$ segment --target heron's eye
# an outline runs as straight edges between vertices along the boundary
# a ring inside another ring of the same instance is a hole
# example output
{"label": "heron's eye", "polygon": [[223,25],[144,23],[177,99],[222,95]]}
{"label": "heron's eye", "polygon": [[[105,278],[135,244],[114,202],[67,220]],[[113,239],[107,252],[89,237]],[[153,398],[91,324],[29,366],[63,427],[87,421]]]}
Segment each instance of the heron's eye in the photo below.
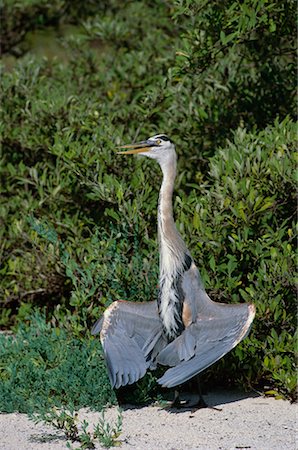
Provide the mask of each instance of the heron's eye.
{"label": "heron's eye", "polygon": [[157,146],[158,145],[160,145],[162,141],[159,139],[156,141]]}

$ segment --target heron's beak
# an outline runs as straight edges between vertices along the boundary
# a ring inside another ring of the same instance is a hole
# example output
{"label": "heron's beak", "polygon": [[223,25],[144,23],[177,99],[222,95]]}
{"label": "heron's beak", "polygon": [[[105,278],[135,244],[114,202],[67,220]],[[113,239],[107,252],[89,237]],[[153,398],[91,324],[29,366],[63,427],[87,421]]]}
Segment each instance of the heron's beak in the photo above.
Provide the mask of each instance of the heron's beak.
{"label": "heron's beak", "polygon": [[131,154],[144,153],[149,151],[151,147],[157,146],[155,145],[157,144],[152,141],[148,140],[144,141],[143,141],[133,144],[122,145],[116,148],[129,149],[131,149],[130,150],[119,152],[116,153],[118,154]]}

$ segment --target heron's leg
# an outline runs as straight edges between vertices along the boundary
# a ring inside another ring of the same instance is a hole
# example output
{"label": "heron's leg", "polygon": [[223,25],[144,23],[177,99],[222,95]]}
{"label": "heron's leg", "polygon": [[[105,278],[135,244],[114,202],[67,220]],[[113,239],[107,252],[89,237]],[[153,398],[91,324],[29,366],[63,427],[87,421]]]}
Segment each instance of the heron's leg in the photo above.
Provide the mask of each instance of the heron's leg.
{"label": "heron's leg", "polygon": [[200,379],[199,375],[196,375],[194,378],[195,383],[196,381],[197,390],[199,395],[199,399],[197,403],[194,405],[192,405],[193,409],[194,412],[196,409],[207,408],[213,409],[217,411],[223,411],[221,410],[223,409],[208,405],[203,398],[202,393]]}
{"label": "heron's leg", "polygon": [[217,411],[222,411],[222,409],[217,407],[208,405],[205,401],[203,397],[202,392],[200,380],[200,378],[197,374],[192,380],[194,383],[193,387],[196,390],[199,397],[198,401],[192,404],[192,400],[181,401],[180,394],[179,390],[177,388],[174,393],[174,398],[172,402],[166,407],[169,408],[175,408],[180,409],[185,408],[190,409],[191,407],[192,412],[196,411],[197,409],[208,408],[213,409]]}
{"label": "heron's leg", "polygon": [[174,393],[174,397],[172,401],[168,404],[166,408],[169,409],[175,408],[178,409],[186,407],[186,403],[188,402],[182,401],[181,402],[180,393],[178,389],[175,389]]}
{"label": "heron's leg", "polygon": [[173,408],[181,408],[182,404],[181,406],[180,394],[179,391],[175,389],[174,396],[174,398],[172,402],[171,403],[170,407]]}
{"label": "heron's leg", "polygon": [[168,407],[169,408],[175,408],[180,409],[185,408],[190,409],[188,408],[193,408],[194,410],[202,408],[206,408],[209,407],[204,400],[202,396],[200,381],[198,376],[197,376],[192,379],[195,383],[195,390],[197,390],[199,397],[198,401],[194,403],[193,404],[191,400],[182,401],[180,397],[180,393],[178,389],[175,389],[174,394],[174,398],[170,403]]}
{"label": "heron's leg", "polygon": [[200,408],[206,408],[210,406],[204,401],[206,400],[203,399],[201,386],[200,379],[199,375],[198,375],[194,377],[194,378],[196,382],[198,392],[199,396],[199,399],[196,405],[193,405],[196,407],[197,405],[198,410]]}

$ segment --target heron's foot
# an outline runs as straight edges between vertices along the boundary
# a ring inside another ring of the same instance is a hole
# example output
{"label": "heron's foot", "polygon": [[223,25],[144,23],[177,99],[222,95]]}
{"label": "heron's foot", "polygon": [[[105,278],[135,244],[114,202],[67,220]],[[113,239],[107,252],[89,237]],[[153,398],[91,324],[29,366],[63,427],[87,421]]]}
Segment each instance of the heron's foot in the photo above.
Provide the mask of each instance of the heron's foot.
{"label": "heron's foot", "polygon": [[202,396],[199,396],[199,400],[193,405],[191,405],[197,409],[208,408],[209,406],[205,401]]}
{"label": "heron's foot", "polygon": [[222,409],[217,407],[208,405],[205,401],[202,396],[200,396],[198,401],[190,406],[188,406],[192,408],[192,412],[194,412],[199,409],[206,408],[208,408],[217,411],[222,411]]}
{"label": "heron's foot", "polygon": [[199,409],[207,408],[212,409],[216,411],[222,411],[222,409],[217,407],[208,405],[205,401],[202,395],[191,396],[193,397],[191,398],[187,398],[182,400],[179,391],[176,390],[174,393],[174,397],[172,401],[165,407],[168,409],[191,409],[191,412],[194,412]]}
{"label": "heron's foot", "polygon": [[222,411],[222,409],[217,407],[208,405],[200,394],[197,400],[192,398],[186,399],[187,400],[182,400],[178,391],[175,391],[174,396],[174,398],[167,407],[167,408],[172,409],[172,408],[181,409],[191,409],[191,412],[194,412],[199,409],[207,408],[212,409],[218,411]]}

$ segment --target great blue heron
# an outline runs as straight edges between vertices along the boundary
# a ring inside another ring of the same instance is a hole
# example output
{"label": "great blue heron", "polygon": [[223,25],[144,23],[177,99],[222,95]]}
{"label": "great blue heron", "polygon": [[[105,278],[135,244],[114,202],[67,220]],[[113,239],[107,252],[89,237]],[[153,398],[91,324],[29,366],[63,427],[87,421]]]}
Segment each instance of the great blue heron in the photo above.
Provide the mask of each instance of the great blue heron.
{"label": "great blue heron", "polygon": [[102,318],[98,320],[92,329],[92,334],[100,333],[101,340],[112,386],[117,388],[133,383],[143,376],[148,368],[154,369],[158,363],[170,367],[158,381],[163,387],[174,387],[192,378],[218,360],[237,345],[246,336],[255,315],[255,308],[253,304],[225,304],[213,302],[206,293],[197,268],[190,253],[176,227],[173,217],[172,199],[176,170],[177,158],[173,142],[165,134],[158,134],[144,141],[119,147],[127,150],[120,154],[140,154],[157,160],[163,173],[163,179],[159,194],[158,215],[158,231],[160,258],[159,294],[157,301],[138,303],[126,301],[115,301],[105,311]]}

